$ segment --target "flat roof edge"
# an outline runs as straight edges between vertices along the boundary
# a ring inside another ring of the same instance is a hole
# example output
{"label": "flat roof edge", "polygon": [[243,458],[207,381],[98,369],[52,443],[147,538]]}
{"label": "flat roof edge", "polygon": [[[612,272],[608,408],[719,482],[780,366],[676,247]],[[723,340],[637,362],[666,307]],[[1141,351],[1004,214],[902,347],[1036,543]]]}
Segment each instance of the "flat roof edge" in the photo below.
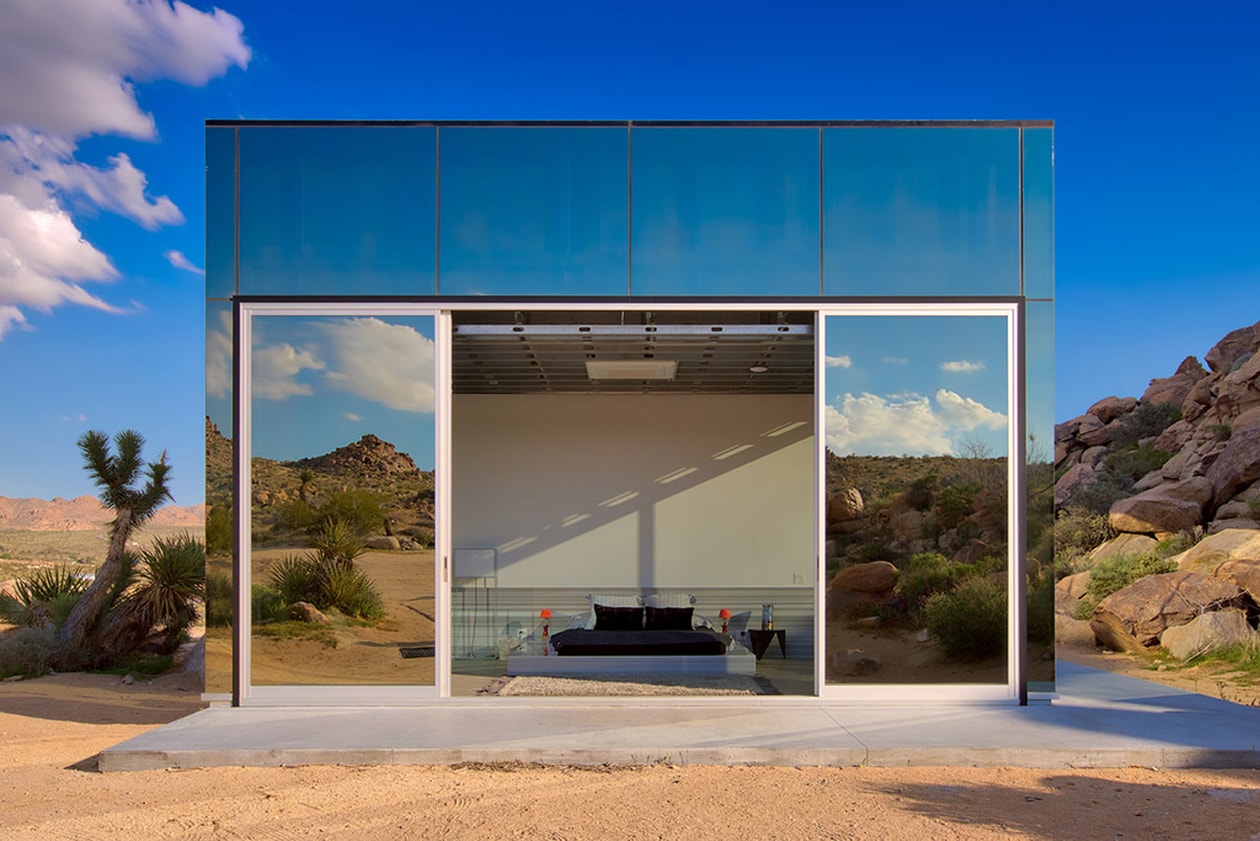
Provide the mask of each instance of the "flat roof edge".
{"label": "flat roof edge", "polygon": [[1053,128],[1054,120],[747,120],[713,120],[695,121],[673,120],[339,120],[315,119],[205,119],[205,127],[344,127],[349,126],[372,127],[610,127],[632,128],[637,127],[752,127],[813,128],[849,127],[998,128]]}

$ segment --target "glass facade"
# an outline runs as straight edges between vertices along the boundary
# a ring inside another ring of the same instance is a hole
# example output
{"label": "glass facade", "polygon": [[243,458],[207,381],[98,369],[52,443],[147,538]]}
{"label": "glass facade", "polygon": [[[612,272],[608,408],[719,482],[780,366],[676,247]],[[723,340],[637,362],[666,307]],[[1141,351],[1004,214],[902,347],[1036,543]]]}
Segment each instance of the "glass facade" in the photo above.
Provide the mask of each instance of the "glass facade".
{"label": "glass facade", "polygon": [[271,123],[215,121],[207,126],[207,481],[209,570],[206,692],[235,701],[376,702],[485,693],[486,682],[577,661],[555,656],[554,635],[595,622],[592,596],[690,598],[693,627],[724,639],[726,669],[761,676],[781,693],[840,698],[1021,698],[1054,688],[1052,585],[1053,130],[1049,123]]}

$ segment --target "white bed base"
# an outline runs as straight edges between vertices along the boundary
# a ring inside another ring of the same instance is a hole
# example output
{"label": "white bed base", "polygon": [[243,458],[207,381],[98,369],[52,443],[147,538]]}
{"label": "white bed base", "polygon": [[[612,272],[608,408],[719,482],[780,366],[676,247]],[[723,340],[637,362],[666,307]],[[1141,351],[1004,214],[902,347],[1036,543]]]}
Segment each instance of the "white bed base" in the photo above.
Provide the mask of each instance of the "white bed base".
{"label": "white bed base", "polygon": [[739,674],[752,675],[756,673],[756,658],[750,650],[729,652],[725,655],[641,655],[619,656],[549,656],[508,654],[506,675],[511,676],[533,675],[540,676],[577,676],[595,674]]}

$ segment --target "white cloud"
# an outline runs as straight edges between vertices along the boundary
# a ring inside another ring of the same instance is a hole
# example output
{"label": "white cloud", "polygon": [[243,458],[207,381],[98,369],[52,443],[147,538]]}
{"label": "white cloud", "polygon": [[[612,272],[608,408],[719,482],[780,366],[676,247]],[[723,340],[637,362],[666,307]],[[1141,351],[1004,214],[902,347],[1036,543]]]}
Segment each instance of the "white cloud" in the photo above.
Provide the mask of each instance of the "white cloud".
{"label": "white cloud", "polygon": [[881,361],[887,364],[904,365],[908,364],[908,359],[901,357],[883,357]]}
{"label": "white cloud", "polygon": [[330,382],[359,396],[397,410],[420,413],[434,412],[435,398],[433,379],[434,365],[434,343],[410,326],[389,324],[376,318],[359,318],[340,321],[324,326],[331,341],[330,353],[333,359],[326,377]]}
{"label": "white cloud", "polygon": [[47,311],[66,302],[113,312],[122,311],[86,291],[81,284],[114,280],[119,274],[107,256],[85,240],[72,218],[72,210],[106,211],[125,216],[149,230],[185,221],[182,212],[168,196],[151,196],[146,176],[124,152],[110,156],[102,168],[76,160],[77,140],[93,134],[116,134],[146,139],[156,135],[154,118],[140,109],[132,83],[166,78],[197,86],[235,66],[246,67],[251,57],[238,19],[224,11],[201,12],[182,2],[163,0],[15,0],[4,4],[0,41],[0,338],[9,328],[26,323],[25,309]]}
{"label": "white cloud", "polygon": [[941,364],[941,370],[946,372],[957,373],[974,373],[984,370],[985,366],[983,362],[975,362],[959,360],[957,361],[946,361]]}
{"label": "white cloud", "polygon": [[164,254],[169,263],[176,268],[196,274],[204,275],[205,271],[191,262],[181,251],[175,250],[168,250]]}
{"label": "white cloud", "polygon": [[911,394],[881,396],[868,393],[855,396],[846,392],[837,405],[827,405],[825,412],[827,445],[838,454],[856,453],[872,455],[929,454],[949,454],[954,452],[953,442],[956,437],[979,428],[1002,429],[1007,421],[1005,415],[992,411],[975,400],[941,389],[935,393],[935,403],[927,396]]}
{"label": "white cloud", "polygon": [[848,355],[842,355],[840,356],[826,356],[825,361],[826,367],[835,367],[848,369],[852,367],[852,358]]}
{"label": "white cloud", "polygon": [[998,430],[1006,427],[1007,418],[1005,414],[991,410],[975,400],[941,388],[935,395],[942,416],[951,426],[965,430],[973,430],[980,427]]}
{"label": "white cloud", "polygon": [[296,348],[288,343],[261,347],[253,349],[251,365],[252,396],[275,400],[283,400],[292,396],[307,395],[313,392],[312,385],[297,381],[296,376],[304,370],[323,370],[326,366],[309,351]]}
{"label": "white cloud", "polygon": [[361,415],[351,412],[344,413],[344,417],[348,420],[354,423],[359,423],[364,419]]}
{"label": "white cloud", "polygon": [[207,393],[218,398],[226,397],[232,386],[232,373],[231,369],[232,351],[232,317],[229,311],[221,311],[217,327],[208,327],[206,335],[206,383]]}

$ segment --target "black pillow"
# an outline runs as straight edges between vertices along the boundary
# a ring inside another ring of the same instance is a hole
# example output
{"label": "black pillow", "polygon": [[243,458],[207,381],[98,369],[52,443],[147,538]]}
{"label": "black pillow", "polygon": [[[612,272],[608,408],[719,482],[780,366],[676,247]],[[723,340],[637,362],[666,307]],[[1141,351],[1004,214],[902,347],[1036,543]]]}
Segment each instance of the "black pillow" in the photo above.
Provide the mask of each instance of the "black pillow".
{"label": "black pillow", "polygon": [[646,630],[691,630],[694,607],[655,607],[647,606],[646,611]]}
{"label": "black pillow", "polygon": [[595,604],[594,608],[596,619],[595,630],[643,630],[643,608],[638,606],[630,607],[617,607]]}

